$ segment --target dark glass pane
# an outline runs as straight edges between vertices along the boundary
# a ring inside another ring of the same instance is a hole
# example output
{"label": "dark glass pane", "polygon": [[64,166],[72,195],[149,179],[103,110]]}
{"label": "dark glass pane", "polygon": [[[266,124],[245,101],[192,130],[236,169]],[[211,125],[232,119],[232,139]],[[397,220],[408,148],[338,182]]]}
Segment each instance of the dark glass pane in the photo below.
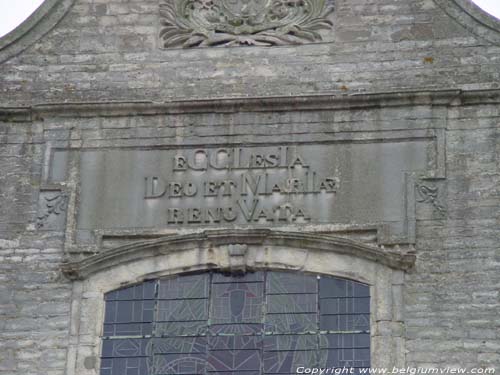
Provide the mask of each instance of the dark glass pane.
{"label": "dark glass pane", "polygon": [[127,367],[127,363],[128,359],[126,358],[115,358],[110,360],[111,364],[110,365],[111,374],[113,375],[126,373]]}
{"label": "dark glass pane", "polygon": [[208,355],[208,359],[209,367],[214,371],[240,371],[259,370],[261,362],[261,350],[254,350],[248,349],[246,350],[211,350]]}
{"label": "dark glass pane", "polygon": [[126,299],[130,300],[133,299],[134,295],[134,287],[128,287],[126,288],[120,289],[106,294],[105,297],[106,300],[115,300]]}
{"label": "dark glass pane", "polygon": [[116,318],[115,322],[120,323],[128,323],[136,321],[134,318],[133,314],[134,306],[134,302],[130,301],[117,301],[116,303],[115,301],[116,307]]}
{"label": "dark glass pane", "polygon": [[149,300],[143,302],[142,319],[143,322],[152,322],[154,319],[154,312],[155,302],[153,301],[149,301]]}
{"label": "dark glass pane", "polygon": [[149,281],[144,283],[134,286],[123,288],[116,291],[110,292],[105,295],[105,301],[118,300],[145,300],[154,299],[155,295],[155,289],[156,281]]}
{"label": "dark glass pane", "polygon": [[279,295],[275,295],[268,295],[266,299],[267,299],[267,312],[270,313],[316,313],[318,309],[317,300],[317,294],[291,294]]}
{"label": "dark glass pane", "polygon": [[317,366],[317,351],[280,351],[278,352],[264,352],[264,371],[271,374],[278,373],[296,373],[297,368],[301,366],[309,367],[313,367]]}
{"label": "dark glass pane", "polygon": [[127,324],[104,324],[104,329],[103,336],[138,336],[151,335],[152,331],[152,323],[129,323]]}
{"label": "dark glass pane", "polygon": [[159,299],[179,299],[202,298],[208,297],[209,279],[209,274],[199,274],[201,275],[182,276],[160,280],[159,285],[159,291],[158,293]]}
{"label": "dark glass pane", "polygon": [[368,297],[365,297],[361,298],[355,298],[353,301],[353,312],[356,313],[370,313],[370,298]]}
{"label": "dark glass pane", "polygon": [[318,335],[309,335],[305,334],[303,335],[272,335],[264,337],[264,351],[279,351],[312,350],[318,350]]}
{"label": "dark glass pane", "polygon": [[320,310],[322,315],[331,314],[347,314],[370,313],[370,302],[368,297],[363,297],[361,298],[325,298],[320,300]]}
{"label": "dark glass pane", "polygon": [[158,338],[153,340],[153,350],[155,354],[192,353],[205,353],[207,345],[207,337],[176,337],[174,338]]}
{"label": "dark glass pane", "polygon": [[141,358],[140,361],[140,365],[139,363],[140,368],[139,375],[149,375],[150,373],[150,368],[151,370],[149,363],[150,365],[151,359],[149,358]]}
{"label": "dark glass pane", "polygon": [[155,336],[165,336],[202,335],[206,334],[207,328],[207,321],[191,321],[187,322],[179,322],[157,323],[155,325]]}
{"label": "dark glass pane", "polygon": [[354,347],[359,348],[359,347],[368,348],[370,347],[370,334],[355,334],[354,337]]}
{"label": "dark glass pane", "polygon": [[266,288],[268,294],[276,294],[299,293],[317,293],[317,277],[315,276],[292,273],[280,272],[269,272],[267,275],[267,283]]}
{"label": "dark glass pane", "polygon": [[353,334],[345,333],[340,334],[330,334],[322,335],[320,340],[320,344],[321,348],[339,349],[344,348],[369,348],[370,344],[370,335],[367,333]]}
{"label": "dark glass pane", "polygon": [[104,322],[107,323],[111,323],[116,321],[116,306],[117,306],[116,302],[106,301],[105,306],[105,313]]}
{"label": "dark glass pane", "polygon": [[263,297],[263,283],[232,283],[230,284],[215,284],[212,286],[211,301],[211,313],[210,311],[211,320],[214,324],[229,323],[249,323],[253,322],[257,323],[262,321],[263,317],[262,305]]}
{"label": "dark glass pane", "polygon": [[331,297],[345,297],[352,296],[352,291],[350,291],[349,285],[350,285],[348,280],[339,279],[337,278],[321,277],[320,282],[319,288],[320,292],[320,298]]}
{"label": "dark glass pane", "polygon": [[181,353],[183,354],[159,354],[154,356],[154,375],[175,374],[204,374],[206,369],[206,355],[194,353],[188,354]]}
{"label": "dark glass pane", "polygon": [[151,322],[153,317],[154,301],[150,300],[145,301],[110,301],[106,302],[106,306],[105,323],[120,323],[143,322]]}
{"label": "dark glass pane", "polygon": [[101,358],[101,368],[100,375],[112,375],[112,360],[110,359]]}
{"label": "dark glass pane", "polygon": [[238,350],[259,349],[262,347],[262,343],[263,339],[262,336],[234,335],[236,336],[215,336],[209,337],[209,350]]}
{"label": "dark glass pane", "polygon": [[193,300],[164,300],[158,302],[158,321],[180,321],[203,320],[208,320],[208,300],[204,299],[195,299]]}
{"label": "dark glass pane", "polygon": [[142,357],[146,356],[150,354],[150,339],[103,339],[102,354],[102,358],[121,357]]}
{"label": "dark glass pane", "polygon": [[320,356],[322,360],[321,365],[327,367],[341,367],[340,365],[340,361],[342,357],[342,355],[341,350],[323,350],[320,352]]}
{"label": "dark glass pane", "polygon": [[336,349],[338,350],[321,351],[321,355],[326,357],[326,361],[321,365],[328,367],[354,367],[358,368],[363,367],[370,367],[369,351],[364,349]]}
{"label": "dark glass pane", "polygon": [[369,286],[359,283],[353,281],[330,277],[321,277],[320,282],[320,298],[333,297],[369,297]]}
{"label": "dark glass pane", "polygon": [[370,327],[370,323],[369,314],[360,314],[358,315],[325,315],[320,317],[320,330],[339,331],[369,331]]}
{"label": "dark glass pane", "polygon": [[357,297],[370,297],[370,293],[369,286],[361,283],[350,281],[353,283],[354,287],[354,296]]}
{"label": "dark glass pane", "polygon": [[243,275],[227,275],[219,273],[213,274],[212,279],[212,283],[216,284],[217,283],[230,283],[253,282],[264,282],[264,272],[255,272],[253,273],[247,273]]}
{"label": "dark glass pane", "polygon": [[286,334],[287,333],[309,332],[318,330],[317,318],[317,314],[268,314],[266,318],[266,322],[265,327],[266,332],[273,332]]}
{"label": "dark glass pane", "polygon": [[347,313],[346,301],[349,299],[345,298],[326,298],[320,300],[320,311],[322,315],[328,314],[332,315],[333,314],[338,314]]}
{"label": "dark glass pane", "polygon": [[369,361],[370,359],[370,349],[366,348],[364,349],[356,349],[355,352],[355,360],[362,361],[365,363]]}
{"label": "dark glass pane", "polygon": [[209,326],[209,334],[214,335],[248,335],[261,334],[263,331],[263,324],[258,323],[254,324],[235,324],[213,325]]}
{"label": "dark glass pane", "polygon": [[142,284],[142,286],[141,290],[137,289],[136,290],[136,297],[139,299],[147,299],[145,300],[154,299],[155,295],[156,281],[149,281],[151,282],[146,282]]}
{"label": "dark glass pane", "polygon": [[114,358],[101,365],[101,375],[150,375],[148,368],[146,358]]}

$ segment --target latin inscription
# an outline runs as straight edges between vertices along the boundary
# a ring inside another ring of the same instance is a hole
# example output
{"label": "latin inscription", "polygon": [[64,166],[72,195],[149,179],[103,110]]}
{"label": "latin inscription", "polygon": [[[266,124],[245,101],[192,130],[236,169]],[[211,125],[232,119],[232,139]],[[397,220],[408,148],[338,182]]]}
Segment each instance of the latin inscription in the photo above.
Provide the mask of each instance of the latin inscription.
{"label": "latin inscription", "polygon": [[[338,191],[339,179],[333,175],[321,175],[314,167],[314,160],[308,160],[294,147],[283,146],[266,148],[265,152],[256,152],[250,148],[219,148],[215,149],[203,148],[178,152],[166,162],[167,173],[158,172],[144,177],[144,200],[168,200],[168,206],[165,213],[167,224],[209,224],[238,222],[255,223],[292,223],[299,222],[306,223],[315,219],[315,212],[307,209],[304,203],[333,196]],[[189,202],[198,202],[198,205],[190,205]]]}
{"label": "latin inscription", "polygon": [[390,226],[390,233],[404,234],[407,196],[406,174],[412,171],[424,171],[433,160],[428,157],[432,139],[421,138],[415,141],[374,142],[363,140],[359,142],[351,141],[289,144],[285,145],[249,145],[199,146],[176,148],[169,147],[89,149],[81,152],[80,188],[78,198],[77,222],[80,238],[91,238],[94,230],[143,232],[170,229],[209,227],[276,227],[309,224],[331,224],[346,227],[363,225],[371,228],[383,223]]}

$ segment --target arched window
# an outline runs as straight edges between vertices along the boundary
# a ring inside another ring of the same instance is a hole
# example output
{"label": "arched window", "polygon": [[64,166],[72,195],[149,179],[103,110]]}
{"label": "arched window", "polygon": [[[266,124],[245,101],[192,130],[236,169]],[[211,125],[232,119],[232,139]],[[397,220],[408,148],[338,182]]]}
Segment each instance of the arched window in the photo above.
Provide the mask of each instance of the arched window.
{"label": "arched window", "polygon": [[339,368],[344,367],[354,368],[352,374],[370,366],[370,293],[367,285],[349,280],[329,276],[284,272],[268,271],[249,273],[240,276],[211,272],[164,278],[110,292],[105,295],[105,314],[101,358],[101,375],[220,374],[231,375],[296,374],[299,367]]}

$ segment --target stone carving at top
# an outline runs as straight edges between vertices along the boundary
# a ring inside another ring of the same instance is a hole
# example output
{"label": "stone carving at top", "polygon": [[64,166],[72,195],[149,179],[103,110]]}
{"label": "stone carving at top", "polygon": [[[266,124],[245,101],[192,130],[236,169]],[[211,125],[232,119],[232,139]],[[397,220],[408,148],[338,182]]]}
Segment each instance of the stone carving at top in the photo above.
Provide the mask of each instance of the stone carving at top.
{"label": "stone carving at top", "polygon": [[321,41],[322,37],[319,31],[332,29],[333,24],[329,17],[333,10],[333,5],[327,0],[160,0],[160,40],[163,48],[176,47],[231,46],[251,45],[264,46],[308,43]]}

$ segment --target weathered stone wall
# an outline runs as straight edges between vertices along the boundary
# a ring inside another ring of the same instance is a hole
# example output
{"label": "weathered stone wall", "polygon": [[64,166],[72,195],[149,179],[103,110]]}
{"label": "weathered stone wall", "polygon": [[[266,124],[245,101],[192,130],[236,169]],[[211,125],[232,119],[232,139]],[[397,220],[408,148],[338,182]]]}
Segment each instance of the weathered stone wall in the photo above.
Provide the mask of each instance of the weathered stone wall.
{"label": "weathered stone wall", "polygon": [[419,220],[417,227],[417,264],[415,272],[409,274],[406,295],[408,364],[426,364],[484,366],[500,368],[499,341],[499,254],[498,238],[500,234],[499,219],[499,133],[498,106],[494,105],[478,106],[461,106],[450,110],[447,128],[447,216],[441,220]]}
{"label": "weathered stone wall", "polygon": [[63,374],[66,362],[71,291],[71,286],[60,273],[60,264],[64,258],[62,252],[64,236],[61,232],[42,233],[33,231],[33,220],[36,215],[36,199],[40,176],[42,155],[42,147],[33,135],[32,123],[17,123],[1,122],[0,129],[2,137],[0,164],[0,192],[1,197],[0,210],[0,276],[0,374]]}
{"label": "weathered stone wall", "polygon": [[[75,228],[79,208],[74,193],[79,181],[74,174],[79,170],[74,160],[64,161],[69,173],[62,182],[49,176],[53,169],[53,150],[120,147],[160,147],[187,144],[223,144],[256,145],[272,142],[322,142],[325,138],[348,143],[353,138],[377,139],[396,132],[403,142],[419,137],[429,139],[429,160],[436,165],[440,155],[447,157],[441,175],[428,177],[420,183],[438,193],[415,195],[415,267],[404,275],[404,333],[407,351],[402,353],[408,366],[479,366],[500,368],[500,255],[498,243],[500,238],[500,141],[500,97],[498,91],[473,92],[469,90],[498,88],[500,47],[472,33],[438,7],[443,1],[336,0],[334,42],[298,46],[217,48],[159,50],[157,36],[158,0],[124,1],[77,0],[58,25],[33,45],[0,65],[0,375],[61,375],[74,368],[82,368],[82,363],[71,364],[72,350],[79,345],[79,321],[71,318],[71,311],[78,310],[73,283],[60,271],[63,261],[77,261],[139,236],[140,232],[98,234],[100,241],[78,238]],[[263,112],[259,100],[250,105],[211,103],[182,109],[183,103],[169,106],[123,103],[115,105],[102,104],[111,101],[141,101],[162,103],[169,100],[300,95],[334,93],[335,97],[291,103],[261,102],[269,107]],[[386,244],[374,228],[359,229],[311,224],[307,230],[327,232],[372,245],[406,253],[413,250],[412,240]],[[68,209],[52,215],[48,226],[40,227],[40,217],[47,213],[44,199],[60,191],[69,192]],[[172,228],[149,233],[156,236],[178,232]],[[389,183],[382,178],[372,182],[378,189]],[[60,105],[69,102],[92,102],[100,105]],[[350,94],[373,94],[355,99],[345,97]],[[423,95],[408,96],[400,92],[410,90]],[[291,231],[306,230],[295,226],[279,228]],[[381,92],[396,92],[390,97],[374,95]],[[464,90],[438,94],[431,90]],[[95,373],[89,360],[86,373]],[[94,321],[91,310],[85,319]]]}
{"label": "weathered stone wall", "polygon": [[78,0],[58,25],[30,48],[0,67],[0,91],[3,104],[16,105],[61,101],[156,100],[238,96],[282,95],[328,92],[345,94],[389,91],[454,88],[466,89],[495,88],[498,80],[498,63],[500,48],[476,37],[447,15],[431,0],[405,1],[336,0],[334,43],[271,48],[215,48],[159,50],[158,39],[158,0],[124,1],[102,1]]}

